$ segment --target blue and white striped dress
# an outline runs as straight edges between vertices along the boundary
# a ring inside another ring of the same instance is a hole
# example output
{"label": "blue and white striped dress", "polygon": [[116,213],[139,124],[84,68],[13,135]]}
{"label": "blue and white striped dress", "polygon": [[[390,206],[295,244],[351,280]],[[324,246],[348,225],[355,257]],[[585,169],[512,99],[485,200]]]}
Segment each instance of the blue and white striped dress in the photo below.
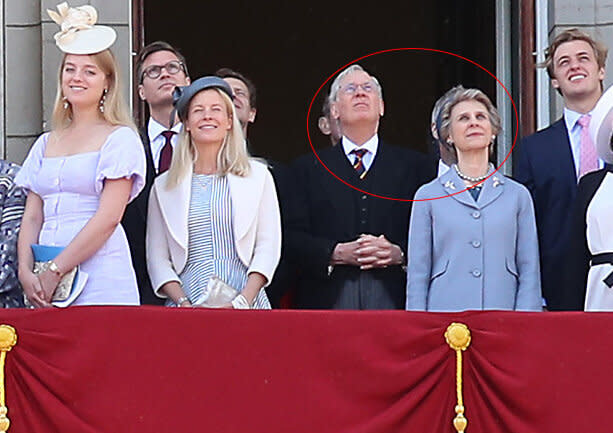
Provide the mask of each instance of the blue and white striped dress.
{"label": "blue and white striped dress", "polygon": [[[192,174],[191,197],[188,219],[188,254],[186,266],[179,276],[186,294],[190,300],[194,301],[206,295],[205,291],[209,280],[212,276],[216,276],[239,291],[242,291],[247,281],[247,268],[240,259],[235,248],[232,220],[232,207],[228,182],[226,176],[196,174]],[[254,308],[271,309],[270,304],[263,288],[255,299]]]}

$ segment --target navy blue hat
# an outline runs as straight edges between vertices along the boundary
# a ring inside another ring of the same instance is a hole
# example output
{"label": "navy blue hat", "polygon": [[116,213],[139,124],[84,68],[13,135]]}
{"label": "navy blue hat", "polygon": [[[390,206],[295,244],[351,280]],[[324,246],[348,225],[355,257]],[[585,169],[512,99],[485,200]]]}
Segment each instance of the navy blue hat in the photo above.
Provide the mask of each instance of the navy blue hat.
{"label": "navy blue hat", "polygon": [[216,88],[224,92],[233,100],[233,93],[231,88],[224,79],[214,76],[205,76],[193,81],[189,86],[177,86],[173,93],[173,104],[178,115],[182,122],[187,118],[187,109],[192,98],[198,93],[207,89]]}

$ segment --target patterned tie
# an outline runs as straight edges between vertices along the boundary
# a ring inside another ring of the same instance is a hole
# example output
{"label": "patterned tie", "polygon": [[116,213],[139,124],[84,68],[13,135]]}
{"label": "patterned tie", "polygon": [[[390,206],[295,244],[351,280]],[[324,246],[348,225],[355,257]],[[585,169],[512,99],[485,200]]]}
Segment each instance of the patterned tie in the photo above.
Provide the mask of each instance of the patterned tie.
{"label": "patterned tie", "polygon": [[165,139],[165,143],[161,151],[159,161],[158,169],[158,173],[161,174],[168,170],[172,159],[173,147],[172,149],[171,139],[176,132],[168,130],[161,133],[161,134]]}
{"label": "patterned tie", "polygon": [[366,170],[364,166],[363,159],[364,155],[369,151],[366,149],[353,149],[350,153],[355,155],[354,164],[353,162],[353,167],[359,175],[360,179],[364,178],[366,174]]}
{"label": "patterned tie", "polygon": [[581,126],[580,141],[580,163],[579,178],[580,178],[587,173],[597,170],[599,166],[597,153],[593,142],[588,132],[591,115],[587,114],[581,116],[577,122]]}

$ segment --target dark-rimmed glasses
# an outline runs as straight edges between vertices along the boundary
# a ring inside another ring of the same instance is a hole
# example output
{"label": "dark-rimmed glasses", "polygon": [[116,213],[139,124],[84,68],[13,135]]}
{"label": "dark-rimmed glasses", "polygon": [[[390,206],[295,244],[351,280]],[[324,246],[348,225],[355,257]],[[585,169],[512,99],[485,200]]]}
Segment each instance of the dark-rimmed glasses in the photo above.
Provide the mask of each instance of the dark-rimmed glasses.
{"label": "dark-rimmed glasses", "polygon": [[163,69],[165,69],[169,75],[174,75],[181,71],[185,71],[183,63],[177,60],[173,60],[163,65],[152,65],[143,70],[141,78],[141,82],[145,76],[151,79],[157,79],[161,74]]}

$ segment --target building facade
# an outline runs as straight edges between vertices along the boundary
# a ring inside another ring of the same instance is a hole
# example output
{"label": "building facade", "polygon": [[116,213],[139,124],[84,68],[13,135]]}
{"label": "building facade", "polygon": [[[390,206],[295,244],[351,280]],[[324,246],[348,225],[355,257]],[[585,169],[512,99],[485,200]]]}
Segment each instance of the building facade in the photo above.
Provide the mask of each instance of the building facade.
{"label": "building facade", "polygon": [[[36,137],[48,128],[57,85],[57,73],[61,55],[54,42],[53,35],[59,28],[48,16],[46,9],[55,9],[59,0],[0,0],[0,22],[2,33],[0,46],[0,157],[19,163],[23,161]],[[526,79],[533,81],[534,97],[526,97],[523,87],[526,81],[515,74],[517,59],[513,54],[513,38],[534,40],[533,49],[541,57],[550,37],[567,28],[576,26],[589,32],[609,46],[613,48],[613,0],[535,0],[529,4],[534,14],[534,22],[517,25],[513,22],[529,0],[496,0],[496,74],[513,94],[526,98],[527,104],[532,106],[533,125],[537,128],[545,126],[560,116],[562,111],[562,100],[550,87],[548,78],[543,70],[533,70]],[[130,103],[134,104],[133,57],[144,41],[134,39],[134,35],[144,34],[142,27],[135,32],[135,27],[147,26],[147,19],[143,21],[145,4],[143,0],[91,0],[87,1],[69,1],[71,5],[92,4],[99,12],[98,23],[113,27],[119,36],[113,50],[119,61],[124,79],[125,95],[130,95]],[[512,109],[504,91],[500,89],[496,94],[497,104],[507,124],[506,135],[499,139],[498,161],[510,150],[514,126]],[[606,78],[605,85],[613,83],[613,61],[608,58],[609,74]]]}

